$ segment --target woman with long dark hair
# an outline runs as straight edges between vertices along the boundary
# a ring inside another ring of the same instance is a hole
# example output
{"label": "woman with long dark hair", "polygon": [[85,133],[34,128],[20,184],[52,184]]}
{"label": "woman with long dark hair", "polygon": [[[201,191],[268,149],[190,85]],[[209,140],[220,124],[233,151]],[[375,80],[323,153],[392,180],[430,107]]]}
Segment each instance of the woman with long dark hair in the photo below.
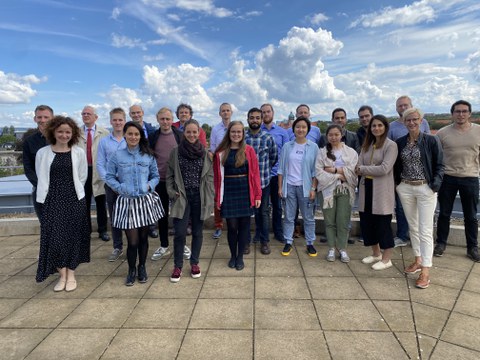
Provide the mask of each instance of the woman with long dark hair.
{"label": "woman with long dark hair", "polygon": [[156,161],[149,146],[142,127],[131,120],[125,124],[124,133],[127,147],[116,152],[109,161],[107,167],[106,181],[109,187],[118,194],[113,214],[112,225],[120,229],[124,229],[128,240],[127,256],[129,269],[125,284],[129,287],[133,285],[137,276],[136,261],[138,253],[138,279],[139,283],[145,283],[148,278],[145,265],[148,249],[148,239],[149,225],[153,224],[161,218],[164,213],[159,196],[154,191],[159,179]]}
{"label": "woman with long dark hair", "polygon": [[261,190],[258,160],[254,149],[246,144],[244,126],[241,121],[232,121],[229,125],[222,141],[216,149],[214,161],[215,204],[221,213],[221,217],[226,219],[228,231],[227,237],[231,255],[228,266],[240,270],[244,269],[243,253],[248,240],[248,235],[250,218],[253,213],[253,208],[258,208],[261,203]]}
{"label": "woman with long dark hair", "polygon": [[329,249],[326,257],[327,261],[335,261],[335,250],[338,250],[341,262],[348,263],[350,259],[346,251],[351,213],[351,209],[355,199],[355,188],[358,182],[358,178],[354,171],[358,160],[358,156],[355,150],[349,147],[342,142],[342,129],[340,125],[334,124],[328,127],[326,131],[327,145],[319,151],[316,162],[316,177],[318,181],[318,190],[321,192],[320,197],[325,223],[327,240]]}
{"label": "woman with long dark hair", "polygon": [[178,282],[182,274],[184,248],[186,243],[187,227],[191,219],[192,231],[190,265],[191,269],[190,274],[192,278],[198,278],[202,275],[199,265],[199,257],[203,240],[203,222],[212,214],[214,193],[213,184],[213,169],[212,162],[203,144],[199,141],[200,127],[196,120],[190,119],[184,125],[183,136],[178,146],[171,151],[168,163],[166,182],[167,193],[172,201],[171,215],[175,231],[174,240],[174,269],[170,278],[170,282]]}
{"label": "woman with long dark hair", "polygon": [[40,149],[36,155],[35,166],[38,182],[36,194],[36,201],[43,205],[40,220],[41,228],[40,248],[36,282],[42,282],[51,274],[58,271],[60,275],[59,281],[54,287],[54,291],[72,291],[76,289],[75,270],[79,264],[90,261],[90,230],[88,224],[87,211],[84,187],[87,177],[87,164],[85,152],[77,144],[80,138],[80,129],[72,118],[61,116],[55,116],[48,124],[45,132],[49,145]]}
{"label": "woman with long dark hair", "polygon": [[362,259],[363,264],[372,264],[372,270],[383,270],[392,266],[391,257],[395,245],[391,227],[391,223],[395,202],[395,187],[393,173],[393,169],[398,153],[396,143],[387,137],[389,126],[387,118],[382,115],[374,115],[370,121],[355,170],[357,175],[361,177],[359,188],[359,204],[360,224],[364,245],[372,247],[372,254]]}

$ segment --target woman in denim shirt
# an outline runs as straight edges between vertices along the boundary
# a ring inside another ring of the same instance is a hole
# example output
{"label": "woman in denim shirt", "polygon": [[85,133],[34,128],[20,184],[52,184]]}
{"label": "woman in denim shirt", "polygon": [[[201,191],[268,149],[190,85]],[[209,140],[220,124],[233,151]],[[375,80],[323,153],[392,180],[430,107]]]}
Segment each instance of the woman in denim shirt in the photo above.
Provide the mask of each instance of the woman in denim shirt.
{"label": "woman in denim shirt", "polygon": [[308,256],[317,256],[317,252],[313,245],[315,238],[314,206],[315,202],[317,181],[315,177],[315,163],[318,151],[318,146],[313,142],[307,139],[306,137],[310,130],[311,126],[310,121],[304,117],[298,117],[293,123],[292,128],[296,138],[283,146],[280,158],[278,172],[278,177],[279,197],[283,199],[285,212],[283,227],[285,242],[285,245],[281,255],[288,256],[292,249],[293,240],[294,222],[298,204],[303,218]]}
{"label": "woman in denim shirt", "polygon": [[126,286],[134,285],[136,274],[136,264],[137,252],[139,257],[138,272],[138,279],[140,283],[144,283],[148,280],[145,265],[148,249],[148,239],[149,225],[157,222],[164,214],[159,196],[154,191],[159,181],[158,169],[152,152],[149,147],[143,130],[136,122],[126,122],[124,131],[127,147],[116,152],[108,162],[107,167],[106,181],[108,186],[119,195],[117,199],[113,213],[112,226],[125,230],[128,242],[127,255],[129,268],[126,280]]}

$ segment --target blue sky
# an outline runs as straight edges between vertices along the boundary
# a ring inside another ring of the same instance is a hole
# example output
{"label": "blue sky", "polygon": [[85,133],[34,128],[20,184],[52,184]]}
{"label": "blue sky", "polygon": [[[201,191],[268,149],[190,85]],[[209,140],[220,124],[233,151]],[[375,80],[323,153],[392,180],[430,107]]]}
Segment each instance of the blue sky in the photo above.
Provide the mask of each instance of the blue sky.
{"label": "blue sky", "polygon": [[284,118],[300,103],[309,103],[315,119],[328,119],[334,107],[345,107],[348,117],[355,117],[359,105],[371,104],[377,114],[394,115],[396,97],[409,94],[415,105],[427,112],[448,112],[451,103],[461,98],[471,101],[475,110],[479,111],[480,77],[480,5],[477,0],[363,1],[290,0],[266,1],[242,0],[96,0],[1,0],[0,25],[0,125],[32,126],[33,109],[39,104],[48,104],[59,114],[67,114],[79,120],[81,110],[85,104],[97,106],[101,124],[108,125],[108,111],[114,107],[141,104],[146,112],[145,120],[155,123],[154,113],[162,106],[174,108],[182,101],[194,107],[194,118],[212,125],[219,121],[218,106],[224,101],[234,105],[234,119],[244,120],[249,108],[271,101],[277,120]]}

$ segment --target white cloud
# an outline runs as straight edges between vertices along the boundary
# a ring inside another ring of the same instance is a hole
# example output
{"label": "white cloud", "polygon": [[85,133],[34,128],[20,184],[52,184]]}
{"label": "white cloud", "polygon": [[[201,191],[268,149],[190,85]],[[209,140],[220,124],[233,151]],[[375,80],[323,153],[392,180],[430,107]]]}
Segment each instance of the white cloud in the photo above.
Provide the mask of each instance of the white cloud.
{"label": "white cloud", "polygon": [[36,96],[37,92],[36,90],[32,89],[32,85],[47,81],[47,77],[40,78],[35,75],[27,75],[23,76],[13,73],[5,73],[0,70],[0,104],[14,104],[29,103],[32,97]]}
{"label": "white cloud", "polygon": [[112,10],[111,18],[115,20],[118,20],[119,16],[120,16],[121,12],[120,8],[116,7]]}
{"label": "white cloud", "polygon": [[103,95],[107,102],[110,104],[109,107],[110,111],[114,107],[121,107],[127,111],[130,106],[134,104],[138,104],[142,103],[142,100],[135,90],[128,88],[123,88],[113,84],[109,92]]}
{"label": "white cloud", "polygon": [[317,102],[327,99],[337,99],[343,96],[342,92],[336,89],[332,78],[325,69],[322,61],[324,57],[338,55],[343,46],[342,42],[333,39],[331,32],[322,29],[314,30],[310,28],[303,28],[293,27],[285,38],[281,39],[278,46],[270,45],[259,51],[256,57],[256,62],[260,85],[264,88],[269,89],[269,96],[280,99],[287,99],[293,102]]}
{"label": "white cloud", "polygon": [[316,13],[318,14],[314,14],[310,19],[310,21],[313,25],[317,26],[321,23],[326,21],[330,18],[325,15],[326,14],[320,13]]}
{"label": "white cloud", "polygon": [[220,18],[232,16],[233,12],[225,8],[215,6],[213,0],[143,0],[144,4],[160,9],[168,10],[174,8],[195,12],[199,12],[204,13],[208,15]]}
{"label": "white cloud", "polygon": [[263,12],[261,11],[253,10],[255,11],[250,11],[245,13],[245,17],[251,17],[258,16],[262,16]]}
{"label": "white cloud", "polygon": [[480,81],[480,50],[476,52],[471,54],[467,57],[467,62],[469,65],[474,77],[477,81]]}
{"label": "white cloud", "polygon": [[439,0],[422,0],[414,2],[410,5],[406,5],[400,8],[387,7],[379,11],[363,15],[352,23],[350,27],[355,27],[359,25],[366,27],[378,27],[393,24],[403,26],[414,25],[420,23],[433,21],[437,17],[434,9],[431,5],[431,3],[437,3]]}
{"label": "white cloud", "polygon": [[134,48],[139,48],[145,51],[147,50],[147,48],[145,44],[139,39],[133,39],[123,35],[119,35],[114,33],[111,34],[112,40],[112,41],[111,45],[117,48],[119,48],[126,47],[131,49]]}

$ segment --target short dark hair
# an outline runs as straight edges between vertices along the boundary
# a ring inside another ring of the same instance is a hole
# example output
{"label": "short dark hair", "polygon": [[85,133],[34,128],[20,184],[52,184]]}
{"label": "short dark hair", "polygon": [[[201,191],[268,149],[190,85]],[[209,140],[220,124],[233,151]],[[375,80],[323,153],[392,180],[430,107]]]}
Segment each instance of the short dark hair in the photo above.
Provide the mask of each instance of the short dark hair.
{"label": "short dark hair", "polygon": [[177,118],[179,117],[179,113],[180,109],[185,108],[189,110],[190,112],[190,114],[193,118],[193,110],[191,106],[185,103],[181,103],[177,106],[176,113]]}
{"label": "short dark hair", "polygon": [[450,113],[453,115],[454,110],[457,105],[464,105],[468,106],[469,111],[470,113],[472,112],[472,108],[470,103],[464,100],[458,100],[451,106]]}
{"label": "short dark hair", "polygon": [[298,105],[296,109],[296,113],[297,113],[299,108],[302,107],[306,107],[310,112],[310,109],[308,105],[306,104],[302,104]]}
{"label": "short dark hair", "polygon": [[80,136],[80,129],[76,123],[72,118],[59,115],[57,115],[50,121],[48,123],[45,134],[46,138],[50,144],[55,145],[56,143],[55,133],[56,129],[63,125],[68,125],[72,130],[72,137],[68,143],[68,146],[71,147],[79,142]]}
{"label": "short dark hair", "polygon": [[35,109],[34,113],[36,114],[37,111],[44,111],[46,110],[50,112],[53,118],[54,114],[54,112],[52,108],[50,106],[46,105],[38,105]]}
{"label": "short dark hair", "polygon": [[334,116],[336,112],[340,112],[340,111],[345,113],[345,117],[347,117],[347,115],[346,111],[342,108],[336,108],[332,111],[332,115],[331,117],[333,121],[334,117]]}
{"label": "short dark hair", "polygon": [[263,115],[262,110],[256,107],[253,108],[252,108],[248,111],[247,115],[247,119],[249,118],[251,113],[258,112],[261,114],[261,118],[263,118]]}
{"label": "short dark hair", "polygon": [[357,114],[359,115],[359,113],[364,111],[367,110],[368,110],[371,115],[373,116],[374,114],[373,115],[373,110],[371,106],[367,105],[362,105],[358,110]]}
{"label": "short dark hair", "polygon": [[310,131],[311,127],[311,123],[309,119],[305,117],[301,116],[297,118],[296,118],[292,125],[292,131],[294,132],[296,124],[300,121],[305,121],[307,125],[307,130],[308,128],[307,135]]}

